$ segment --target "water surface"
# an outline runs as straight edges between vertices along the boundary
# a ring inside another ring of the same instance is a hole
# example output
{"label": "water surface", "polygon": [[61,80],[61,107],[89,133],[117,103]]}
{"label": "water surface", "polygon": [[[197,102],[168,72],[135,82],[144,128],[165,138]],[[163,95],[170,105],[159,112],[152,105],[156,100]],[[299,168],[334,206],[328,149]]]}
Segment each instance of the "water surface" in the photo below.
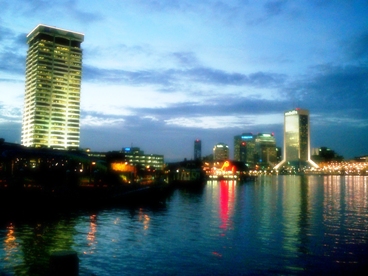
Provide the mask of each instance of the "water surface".
{"label": "water surface", "polygon": [[189,275],[289,275],[354,274],[367,269],[368,245],[368,177],[358,176],[261,176],[254,182],[239,183],[235,181],[208,181],[203,190],[177,190],[161,205],[135,206],[93,210],[76,211],[72,213],[40,214],[10,217],[3,214],[0,220],[0,271],[8,275],[46,275],[49,257],[54,250],[74,250],[79,254],[81,275]]}

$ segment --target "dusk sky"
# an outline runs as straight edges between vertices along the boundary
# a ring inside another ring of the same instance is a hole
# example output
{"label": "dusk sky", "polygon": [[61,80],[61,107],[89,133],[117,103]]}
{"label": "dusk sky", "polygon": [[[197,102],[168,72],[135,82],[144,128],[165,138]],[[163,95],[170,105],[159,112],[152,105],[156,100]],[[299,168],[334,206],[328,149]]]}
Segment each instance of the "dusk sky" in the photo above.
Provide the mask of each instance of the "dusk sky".
{"label": "dusk sky", "polygon": [[283,146],[283,113],[297,107],[310,110],[311,134],[311,148],[327,146],[346,158],[368,154],[368,1],[338,0],[284,0],[274,1],[248,0],[108,0],[100,1],[78,0],[53,1],[37,0],[0,0],[0,137],[11,143],[20,143],[25,81],[26,36],[38,23],[83,33],[83,69],[81,93],[81,148],[89,148],[94,151],[113,151],[128,146],[140,147],[145,153],[163,154],[166,162],[193,158],[193,144],[195,139],[202,139],[202,156],[211,154],[214,144],[221,142],[229,144],[231,159],[233,155],[233,137],[246,132],[275,133],[277,145]]}

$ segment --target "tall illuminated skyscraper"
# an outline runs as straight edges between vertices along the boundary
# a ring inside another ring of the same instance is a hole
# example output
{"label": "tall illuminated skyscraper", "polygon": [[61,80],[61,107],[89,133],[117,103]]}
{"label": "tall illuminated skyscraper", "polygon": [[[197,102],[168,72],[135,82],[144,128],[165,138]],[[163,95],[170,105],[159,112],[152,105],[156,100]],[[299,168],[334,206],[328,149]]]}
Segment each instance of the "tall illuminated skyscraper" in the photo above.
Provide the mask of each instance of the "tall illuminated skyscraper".
{"label": "tall illuminated skyscraper", "polygon": [[201,144],[201,140],[197,139],[194,142],[194,160],[201,160],[201,153],[202,149]]}
{"label": "tall illuminated skyscraper", "polygon": [[39,24],[27,36],[27,43],[29,47],[27,54],[26,65],[26,78],[24,106],[22,128],[22,145],[33,147],[45,147],[59,149],[74,149],[79,147],[80,139],[80,97],[82,62],[82,53],[81,44],[85,38],[83,34]]}
{"label": "tall illuminated skyscraper", "polygon": [[223,143],[219,143],[215,145],[213,149],[213,160],[216,161],[224,161],[229,159],[229,149],[228,145],[227,145]]}
{"label": "tall illuminated skyscraper", "polygon": [[234,160],[244,162],[249,168],[253,168],[255,164],[255,136],[251,133],[243,133],[243,134],[235,136],[234,137]]}
{"label": "tall illuminated skyscraper", "polygon": [[262,167],[266,168],[271,166],[272,168],[277,162],[276,141],[276,140],[273,133],[259,133],[256,135],[255,142],[255,156],[257,164],[261,167]]}
{"label": "tall illuminated skyscraper", "polygon": [[308,166],[318,167],[318,165],[313,162],[310,157],[310,130],[309,115],[309,111],[307,110],[296,108],[296,109],[288,111],[284,113],[284,140],[283,159],[280,163],[275,166],[275,169],[279,169],[282,165],[289,166],[293,166],[297,168],[301,168],[310,165]]}

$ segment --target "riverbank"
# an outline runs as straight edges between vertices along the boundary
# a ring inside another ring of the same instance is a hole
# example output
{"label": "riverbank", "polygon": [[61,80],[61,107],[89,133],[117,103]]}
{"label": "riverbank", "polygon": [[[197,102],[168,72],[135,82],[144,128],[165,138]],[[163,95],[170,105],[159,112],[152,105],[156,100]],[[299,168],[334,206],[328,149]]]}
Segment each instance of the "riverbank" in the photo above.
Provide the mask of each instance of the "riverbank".
{"label": "riverbank", "polygon": [[161,202],[172,192],[173,188],[171,185],[165,182],[153,182],[149,184],[134,183],[114,185],[102,184],[86,184],[75,186],[62,185],[58,186],[46,187],[34,184],[19,186],[0,185],[0,208],[5,212],[53,212],[57,210],[68,210],[78,208],[92,208],[134,204]]}

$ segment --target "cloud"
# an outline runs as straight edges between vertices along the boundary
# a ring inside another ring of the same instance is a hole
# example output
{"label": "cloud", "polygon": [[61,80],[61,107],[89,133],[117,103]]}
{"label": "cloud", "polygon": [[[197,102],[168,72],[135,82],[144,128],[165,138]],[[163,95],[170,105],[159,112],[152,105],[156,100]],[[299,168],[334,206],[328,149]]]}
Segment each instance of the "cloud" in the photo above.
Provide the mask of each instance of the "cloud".
{"label": "cloud", "polygon": [[180,65],[178,66],[190,67],[194,67],[198,65],[199,63],[199,62],[196,56],[193,52],[175,52],[170,55],[174,58],[174,60]]}
{"label": "cloud", "polygon": [[[353,129],[367,129],[368,115],[366,111],[366,104],[368,101],[368,67],[364,65],[359,66],[351,65],[336,65],[327,64],[313,67],[309,73],[293,81],[283,88],[281,92],[284,98],[289,98],[294,107],[302,107],[310,110],[313,124],[321,126],[333,126],[342,131],[347,126]],[[319,130],[324,132],[324,129]]]}
{"label": "cloud", "polygon": [[249,97],[239,97],[235,96],[220,96],[209,99],[202,103],[191,102],[187,102],[172,104],[168,106],[159,108],[136,108],[132,109],[132,113],[141,115],[142,116],[152,116],[156,118],[160,118],[163,120],[170,118],[183,117],[198,117],[196,118],[212,116],[213,117],[220,116],[218,117],[231,116],[258,115],[273,113],[277,113],[282,114],[285,109],[286,104],[285,101],[275,101]]}
{"label": "cloud", "polygon": [[186,11],[184,10],[192,9],[193,5],[189,2],[188,1],[172,0],[171,1],[163,0],[144,1],[140,0],[141,1],[137,1],[143,6],[145,6],[148,8],[152,11],[166,11],[164,12],[175,10]]}
{"label": "cloud", "polygon": [[259,6],[255,5],[252,10],[248,10],[246,14],[246,19],[247,25],[253,26],[267,23],[268,24],[270,20],[276,17],[284,16],[288,14],[295,13],[292,9],[292,7],[287,0],[271,0],[273,1],[268,1],[258,2]]}
{"label": "cloud", "polygon": [[302,100],[312,101],[314,105],[325,105],[327,110],[335,110],[346,109],[351,111],[356,110],[364,110],[368,97],[368,66],[344,66],[324,65],[322,66],[315,67],[315,73],[309,76],[309,78],[297,84],[300,87],[299,92],[302,96]]}
{"label": "cloud", "polygon": [[83,80],[89,82],[102,82],[110,84],[131,84],[136,85],[153,84],[157,84],[166,85],[170,83],[169,79],[167,77],[171,78],[170,72],[164,72],[157,70],[143,70],[131,71],[115,69],[106,69],[94,67],[95,66],[83,65]]}
{"label": "cloud", "polygon": [[236,20],[242,16],[246,18],[245,14],[249,15],[247,11],[248,1],[224,1],[218,0],[214,1],[210,0],[197,1],[185,0],[156,0],[152,1],[138,0],[133,0],[134,4],[139,3],[139,7],[145,9],[150,13],[169,14],[173,14],[185,19],[189,16],[193,19],[195,18],[203,22],[222,25],[224,24],[229,25],[233,25]]}
{"label": "cloud", "polygon": [[10,49],[7,49],[3,51],[0,51],[0,61],[1,59],[0,66],[0,71],[6,72],[8,74],[13,74],[20,75],[24,78],[25,70],[25,55],[21,55],[14,51]]}
{"label": "cloud", "polygon": [[175,125],[183,127],[188,127],[202,129],[220,129],[229,128],[250,129],[259,128],[260,125],[279,124],[282,122],[282,115],[278,114],[248,115],[244,115],[240,114],[223,116],[217,114],[216,116],[193,116],[190,114],[185,115],[187,116],[169,119],[163,121],[168,125]]}
{"label": "cloud", "polygon": [[231,73],[216,69],[201,67],[195,68],[185,71],[178,72],[183,75],[189,77],[193,81],[204,83],[210,83],[216,85],[229,85],[259,87],[273,87],[280,84],[284,82],[286,75],[274,73],[258,72],[246,75],[241,73]]}
{"label": "cloud", "polygon": [[26,41],[26,34],[19,34],[14,32],[10,29],[4,27],[0,25],[0,70],[7,74],[24,75],[25,69],[25,63]]}
{"label": "cloud", "polygon": [[264,8],[267,16],[275,16],[281,14],[284,10],[287,3],[287,0],[279,0],[275,1],[269,1],[264,4]]}
{"label": "cloud", "polygon": [[9,39],[13,37],[13,32],[8,28],[4,27],[0,25],[0,42],[4,42],[2,41]]}
{"label": "cloud", "polygon": [[98,68],[93,66],[85,65],[83,68],[83,77],[84,81],[129,84],[139,85],[150,84],[171,85],[182,81],[189,82],[188,81],[206,84],[217,85],[230,85],[239,86],[262,87],[274,87],[280,85],[285,81],[286,76],[282,74],[262,72],[258,72],[247,75],[239,73],[231,73],[216,69],[200,67],[185,69],[158,69],[144,70],[130,71],[115,69],[108,69]]}
{"label": "cloud", "polygon": [[103,128],[107,126],[113,127],[118,125],[122,123],[124,123],[125,119],[120,116],[109,115],[107,116],[103,114],[95,112],[89,112],[83,111],[81,112],[81,116],[80,123],[85,127],[90,127],[94,128],[96,127]]}
{"label": "cloud", "polygon": [[22,121],[22,113],[20,109],[12,106],[1,104],[0,105],[0,125],[4,124],[5,123],[21,123]]}
{"label": "cloud", "polygon": [[22,12],[24,16],[31,17],[36,17],[49,18],[49,20],[62,19],[67,17],[80,22],[86,22],[91,23],[102,20],[103,16],[99,13],[89,12],[82,9],[78,8],[78,0],[62,0],[58,1],[38,0],[34,0],[32,1],[26,1],[22,2],[22,5],[15,5],[11,8],[17,10],[13,12]]}
{"label": "cloud", "polygon": [[353,37],[348,41],[345,42],[345,45],[343,45],[344,48],[347,56],[351,59],[363,62],[368,60],[368,31],[365,31]]}

